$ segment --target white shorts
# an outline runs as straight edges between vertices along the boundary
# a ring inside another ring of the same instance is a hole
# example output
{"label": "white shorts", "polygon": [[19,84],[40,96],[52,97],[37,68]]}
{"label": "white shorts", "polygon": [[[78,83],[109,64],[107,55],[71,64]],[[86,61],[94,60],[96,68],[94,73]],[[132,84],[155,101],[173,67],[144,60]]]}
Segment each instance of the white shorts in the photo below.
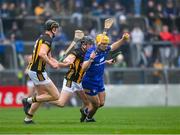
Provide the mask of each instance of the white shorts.
{"label": "white shorts", "polygon": [[35,85],[42,85],[47,84],[52,82],[50,78],[48,76],[46,72],[38,73],[34,71],[29,70],[28,73],[28,74],[30,78],[33,82]]}
{"label": "white shorts", "polygon": [[[75,91],[82,91],[83,90],[82,84],[81,83],[76,83],[76,82],[72,81],[69,82],[66,80],[65,77],[63,81],[63,87],[62,87],[62,91],[68,91],[68,92],[74,93]],[[68,83],[70,83],[68,84]],[[68,86],[69,85],[69,86]]]}
{"label": "white shorts", "polygon": [[35,87],[34,86],[34,84],[32,80],[28,80],[27,82],[27,86],[31,88]]}

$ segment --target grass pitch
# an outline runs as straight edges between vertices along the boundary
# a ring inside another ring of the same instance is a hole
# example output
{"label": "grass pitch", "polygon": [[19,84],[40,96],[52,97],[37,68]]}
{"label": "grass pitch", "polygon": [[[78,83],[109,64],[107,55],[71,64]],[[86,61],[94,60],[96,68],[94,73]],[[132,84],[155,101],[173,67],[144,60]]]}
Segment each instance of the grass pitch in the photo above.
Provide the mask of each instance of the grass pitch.
{"label": "grass pitch", "polygon": [[79,108],[61,108],[51,107],[50,109],[42,108],[39,109],[34,118],[34,121],[37,123],[34,125],[27,125],[23,124],[24,114],[22,108],[14,109],[0,109],[0,134],[176,134],[180,133],[180,107],[135,107],[129,108],[125,107],[117,108],[109,108],[105,107],[100,109],[97,113],[95,117],[97,121],[96,123],[80,123],[79,120],[80,115]]}

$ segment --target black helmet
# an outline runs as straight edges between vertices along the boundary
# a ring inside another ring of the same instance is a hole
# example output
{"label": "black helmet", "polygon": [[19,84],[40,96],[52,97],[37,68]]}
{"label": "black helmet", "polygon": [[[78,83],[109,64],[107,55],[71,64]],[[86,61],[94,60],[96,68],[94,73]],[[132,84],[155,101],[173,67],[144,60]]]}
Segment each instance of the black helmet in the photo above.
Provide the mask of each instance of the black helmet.
{"label": "black helmet", "polygon": [[48,31],[52,30],[52,28],[57,27],[58,28],[59,27],[59,23],[53,20],[50,19],[46,21],[45,24],[45,30],[49,30]]}
{"label": "black helmet", "polygon": [[92,38],[88,36],[84,36],[81,40],[81,44],[94,44],[94,42]]}

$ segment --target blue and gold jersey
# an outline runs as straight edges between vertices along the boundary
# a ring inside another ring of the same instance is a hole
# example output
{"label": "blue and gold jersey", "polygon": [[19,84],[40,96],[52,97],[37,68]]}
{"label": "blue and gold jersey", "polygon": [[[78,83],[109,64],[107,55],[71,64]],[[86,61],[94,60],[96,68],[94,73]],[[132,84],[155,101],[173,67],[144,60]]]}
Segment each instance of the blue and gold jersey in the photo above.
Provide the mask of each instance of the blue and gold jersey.
{"label": "blue and gold jersey", "polygon": [[[85,76],[84,74],[83,80],[91,82],[93,84],[99,84],[101,80],[102,81],[103,81],[103,77],[105,65],[105,62],[109,52],[111,49],[111,48],[109,45],[105,51],[99,51],[101,50],[97,51],[97,52],[96,56],[94,60],[91,64],[91,65],[88,70],[87,69]],[[93,53],[91,52],[96,50],[96,49],[95,45],[94,47],[90,48],[86,53],[84,60],[85,61],[89,60],[90,58],[90,54]]]}

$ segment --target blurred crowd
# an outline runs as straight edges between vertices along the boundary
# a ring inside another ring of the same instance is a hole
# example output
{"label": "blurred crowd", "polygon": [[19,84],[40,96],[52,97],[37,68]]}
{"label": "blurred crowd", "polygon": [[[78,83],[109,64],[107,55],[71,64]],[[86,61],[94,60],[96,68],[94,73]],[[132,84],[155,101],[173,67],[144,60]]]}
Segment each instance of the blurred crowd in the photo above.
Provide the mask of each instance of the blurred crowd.
{"label": "blurred crowd", "polygon": [[3,18],[10,17],[15,18],[13,17],[21,18],[25,16],[31,15],[35,15],[36,16],[44,14],[46,16],[57,16],[61,15],[65,16],[69,15],[80,16],[87,14],[95,16],[109,15],[112,16],[119,14],[138,16],[146,15],[149,18],[158,17],[162,18],[164,17],[168,17],[173,18],[179,15],[179,0],[130,0],[132,1],[124,0],[27,0],[0,0],[1,8],[1,15]]}
{"label": "blurred crowd", "polygon": [[[120,38],[124,32],[130,33],[131,37],[130,41],[118,50],[122,52],[121,56],[117,58],[118,62],[120,58],[120,64],[115,64],[114,67],[148,67],[161,68],[165,66],[170,67],[180,67],[179,47],[180,41],[179,25],[180,7],[180,0],[0,0],[0,64],[0,68],[5,66],[3,62],[4,56],[4,45],[13,43],[16,47],[17,55],[18,53],[19,64],[23,66],[24,63],[22,61],[25,42],[30,41],[23,37],[27,34],[32,36],[28,37],[34,37],[33,30],[32,28],[38,32],[38,36],[43,30],[42,24],[43,24],[45,20],[49,18],[70,17],[69,23],[73,24],[72,26],[83,29],[85,32],[93,37],[99,32],[95,23],[86,20],[84,25],[83,16],[89,16],[99,18],[101,21],[109,17],[113,17],[116,19],[115,23],[109,33],[112,43],[113,42]],[[66,22],[60,21],[62,27],[59,30],[59,34],[54,40],[62,44],[67,45],[72,39],[72,30],[68,33],[67,29],[73,29],[65,26]],[[34,18],[34,23],[25,23],[27,18]],[[32,26],[29,28],[33,31],[26,31],[27,24]],[[164,41],[168,43],[157,43],[160,41]],[[61,56],[62,52],[58,52]],[[128,19],[132,17],[134,19]]]}

